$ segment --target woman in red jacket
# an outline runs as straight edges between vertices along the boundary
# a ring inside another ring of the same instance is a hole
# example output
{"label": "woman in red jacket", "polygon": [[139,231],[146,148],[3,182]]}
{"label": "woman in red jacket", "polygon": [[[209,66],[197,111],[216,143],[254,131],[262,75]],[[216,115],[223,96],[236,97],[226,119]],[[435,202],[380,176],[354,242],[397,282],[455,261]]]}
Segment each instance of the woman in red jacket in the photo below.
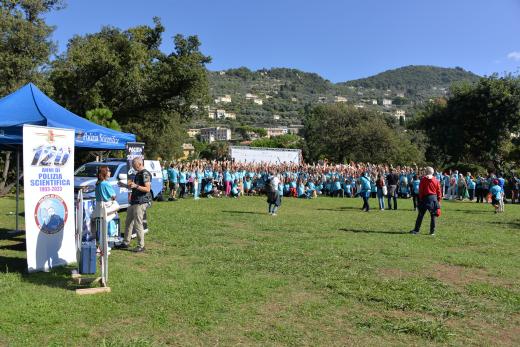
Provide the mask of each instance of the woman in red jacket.
{"label": "woman in red jacket", "polygon": [[438,211],[440,208],[440,202],[442,198],[442,194],[439,181],[433,176],[434,172],[433,167],[426,167],[426,176],[422,177],[419,187],[418,201],[419,199],[418,208],[419,212],[416,221],[415,228],[409,233],[414,234],[418,234],[421,226],[424,215],[426,211],[430,212],[431,219],[430,228],[430,235],[435,235],[436,219],[438,215]]}

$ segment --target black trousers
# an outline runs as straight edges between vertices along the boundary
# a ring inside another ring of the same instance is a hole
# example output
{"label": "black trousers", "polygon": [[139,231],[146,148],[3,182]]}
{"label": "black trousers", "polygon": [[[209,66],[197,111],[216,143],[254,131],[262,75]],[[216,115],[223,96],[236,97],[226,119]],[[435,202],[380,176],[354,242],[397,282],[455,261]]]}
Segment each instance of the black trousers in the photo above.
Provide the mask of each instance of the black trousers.
{"label": "black trousers", "polygon": [[392,208],[392,198],[393,200],[393,209],[396,210],[397,210],[397,196],[395,195],[393,196],[389,195],[387,196],[388,204],[388,209],[391,210]]}
{"label": "black trousers", "polygon": [[432,195],[423,198],[423,200],[419,202],[419,210],[414,230],[419,233],[425,212],[429,212],[431,217],[430,226],[430,232],[432,235],[435,231],[436,225],[436,216],[435,214],[438,207],[437,197]]}
{"label": "black trousers", "polygon": [[180,183],[180,197],[183,198],[185,197],[186,193],[186,183]]}
{"label": "black trousers", "polygon": [[[420,208],[419,207],[419,212],[416,221],[415,227],[414,231],[419,232],[421,227],[422,221],[425,214],[428,210]],[[431,217],[430,226],[430,233],[434,233],[435,232],[436,222],[436,217],[434,213],[430,213]]]}
{"label": "black trousers", "polygon": [[482,203],[484,199],[483,189],[481,188],[476,188],[476,193],[477,203]]}

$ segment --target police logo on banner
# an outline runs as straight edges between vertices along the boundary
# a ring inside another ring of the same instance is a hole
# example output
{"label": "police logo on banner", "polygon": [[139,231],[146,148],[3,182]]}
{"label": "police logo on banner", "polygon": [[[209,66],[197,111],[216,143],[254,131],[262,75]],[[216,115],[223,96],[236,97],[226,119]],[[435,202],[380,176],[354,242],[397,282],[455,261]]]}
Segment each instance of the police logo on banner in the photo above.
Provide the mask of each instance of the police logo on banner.
{"label": "police logo on banner", "polygon": [[60,129],[25,125],[23,132],[25,211],[32,211],[25,215],[27,247],[27,259],[29,271],[47,270],[56,266],[69,264],[76,261],[75,246],[75,224],[68,211],[73,211],[74,203],[74,131],[70,129]]}

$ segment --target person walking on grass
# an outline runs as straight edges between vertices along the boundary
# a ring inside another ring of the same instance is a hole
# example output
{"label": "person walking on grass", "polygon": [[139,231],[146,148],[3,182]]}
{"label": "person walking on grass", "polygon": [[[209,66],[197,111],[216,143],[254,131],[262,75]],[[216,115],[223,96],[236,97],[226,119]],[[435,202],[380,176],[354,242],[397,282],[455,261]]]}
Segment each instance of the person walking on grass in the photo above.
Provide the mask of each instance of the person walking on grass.
{"label": "person walking on grass", "polygon": [[420,181],[418,199],[418,214],[414,229],[409,232],[412,234],[417,234],[419,233],[424,215],[428,211],[431,217],[430,228],[430,235],[435,236],[436,218],[440,209],[440,202],[442,197],[442,193],[439,181],[433,176],[434,171],[432,167],[426,167],[426,175]]}
{"label": "person walking on grass", "polygon": [[457,184],[457,190],[458,200],[462,201],[466,198],[467,192],[467,182],[463,175],[461,174],[459,174]]}
{"label": "person walking on grass", "polygon": [[413,210],[416,211],[417,211],[418,204],[418,200],[420,181],[417,175],[415,175],[413,176],[411,192],[413,203]]}
{"label": "person walking on grass", "polygon": [[168,201],[176,201],[177,199],[176,200],[177,191],[179,187],[179,172],[172,162],[167,170],[168,180],[168,184],[170,191]]}
{"label": "person walking on grass", "polygon": [[281,198],[279,192],[279,188],[280,180],[277,175],[277,173],[273,171],[269,176],[267,181],[266,188],[268,208],[269,215],[275,216],[277,215],[277,211],[281,204]]}
{"label": "person walking on grass", "polygon": [[383,211],[385,208],[385,201],[384,203],[385,196],[387,192],[387,188],[385,184],[385,180],[383,175],[379,173],[377,180],[376,179],[377,195],[380,210]]}
{"label": "person walking on grass", "polygon": [[495,209],[495,213],[503,212],[503,189],[500,187],[499,182],[496,178],[492,181],[492,185],[490,189],[492,204],[493,205]]}
{"label": "person walking on grass", "polygon": [[388,209],[392,211],[392,199],[393,201],[393,209],[397,211],[397,186],[399,182],[399,176],[395,173],[395,169],[393,168],[392,168],[386,178],[388,187],[387,195]]}
{"label": "person walking on grass", "polygon": [[369,200],[371,192],[371,185],[368,172],[365,172],[360,178],[360,196],[362,197],[363,201],[363,205],[362,210],[365,212],[369,212],[370,208],[369,204]]}

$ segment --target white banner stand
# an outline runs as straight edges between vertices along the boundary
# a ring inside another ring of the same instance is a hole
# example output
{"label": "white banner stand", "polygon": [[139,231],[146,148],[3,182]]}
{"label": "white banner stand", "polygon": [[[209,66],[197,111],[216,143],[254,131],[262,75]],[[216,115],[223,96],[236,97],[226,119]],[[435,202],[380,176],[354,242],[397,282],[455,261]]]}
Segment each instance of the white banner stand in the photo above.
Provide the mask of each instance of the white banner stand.
{"label": "white banner stand", "polygon": [[79,274],[79,269],[81,250],[81,245],[83,234],[83,197],[82,192],[83,191],[79,190],[76,201],[76,234],[75,232],[76,240],[76,256],[77,260],[78,272]]}
{"label": "white banner stand", "polygon": [[74,192],[74,130],[36,126],[32,125],[23,125],[23,141],[24,195],[27,256],[27,266],[28,272],[43,271],[47,272],[56,267],[71,264],[76,261],[75,246],[75,222],[73,214],[75,209]]}

